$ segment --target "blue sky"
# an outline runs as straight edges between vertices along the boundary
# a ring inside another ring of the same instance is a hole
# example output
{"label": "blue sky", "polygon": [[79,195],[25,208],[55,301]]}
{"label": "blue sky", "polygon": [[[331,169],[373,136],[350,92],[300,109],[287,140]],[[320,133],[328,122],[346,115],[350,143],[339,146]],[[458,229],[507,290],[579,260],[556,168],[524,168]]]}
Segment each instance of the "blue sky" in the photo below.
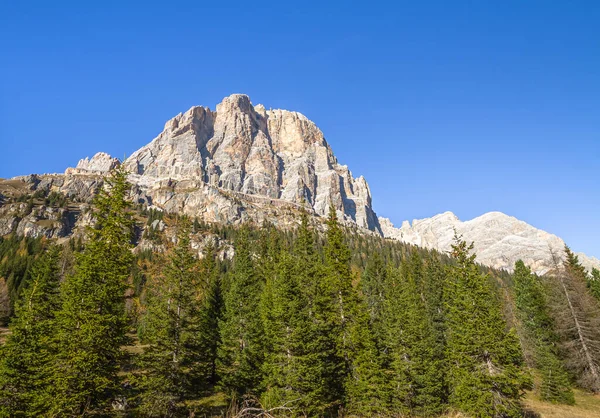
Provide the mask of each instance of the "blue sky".
{"label": "blue sky", "polygon": [[300,111],[318,124],[341,162],[348,165],[355,176],[364,174],[370,185],[376,212],[399,224],[402,220],[427,217],[449,209],[465,220],[492,210],[502,211],[562,237],[576,250],[600,257],[600,2],[596,1],[456,1],[340,2],[110,2],[1,2],[0,16],[0,178],[35,172],[60,172],[83,157],[102,150],[122,158],[156,137],[167,119],[197,104],[213,107],[230,93],[247,93],[255,104]]}

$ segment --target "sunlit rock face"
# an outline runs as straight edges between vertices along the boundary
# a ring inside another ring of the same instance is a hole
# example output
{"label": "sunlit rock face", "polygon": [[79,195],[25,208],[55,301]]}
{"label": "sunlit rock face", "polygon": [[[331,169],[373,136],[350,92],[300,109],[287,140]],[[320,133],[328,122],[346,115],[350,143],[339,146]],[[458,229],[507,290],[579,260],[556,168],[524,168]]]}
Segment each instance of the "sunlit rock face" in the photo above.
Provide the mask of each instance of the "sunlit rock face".
{"label": "sunlit rock face", "polygon": [[132,180],[150,190],[156,182],[171,181],[197,181],[218,189],[246,195],[260,196],[308,206],[318,215],[326,215],[331,204],[346,220],[355,222],[358,226],[380,232],[378,220],[372,208],[370,190],[364,178],[354,178],[347,167],[339,164],[322,133],[313,122],[300,113],[283,110],[267,110],[261,105],[253,106],[248,96],[237,94],[225,98],[212,112],[208,107],[196,106],[168,121],[164,129],[154,140],[131,155],[124,163],[127,170],[133,173]]}
{"label": "sunlit rock face", "polygon": [[[451,212],[446,212],[430,218],[415,220],[411,223],[405,220],[400,228],[395,228],[387,218],[380,218],[380,223],[384,236],[420,246],[445,252],[450,251],[455,232],[468,242],[473,242],[478,262],[494,268],[512,271],[517,260],[521,259],[536,273],[543,274],[554,268],[554,255],[559,263],[564,260],[564,241],[557,236],[536,228],[518,219],[500,212],[490,212],[468,221],[463,222]],[[589,269],[593,267],[600,268],[600,260],[580,253],[579,258],[583,265]]]}
{"label": "sunlit rock face", "polygon": [[119,160],[110,156],[109,154],[102,152],[97,152],[91,159],[86,157],[86,158],[80,160],[75,168],[67,168],[64,174],[100,174],[108,172],[120,164]]}

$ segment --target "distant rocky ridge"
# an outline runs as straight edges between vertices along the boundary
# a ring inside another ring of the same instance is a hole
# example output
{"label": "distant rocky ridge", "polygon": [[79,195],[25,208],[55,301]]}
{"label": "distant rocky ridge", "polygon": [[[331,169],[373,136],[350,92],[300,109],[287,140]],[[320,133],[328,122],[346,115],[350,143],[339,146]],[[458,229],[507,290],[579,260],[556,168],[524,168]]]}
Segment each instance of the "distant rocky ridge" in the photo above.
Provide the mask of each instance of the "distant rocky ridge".
{"label": "distant rocky ridge", "polygon": [[[560,260],[564,260],[564,241],[556,236],[534,227],[513,217],[500,212],[490,212],[468,221],[463,222],[451,212],[446,212],[429,218],[403,222],[401,228],[395,228],[388,218],[380,218],[380,223],[384,236],[390,238],[427,248],[446,252],[450,250],[455,231],[467,241],[473,243],[478,262],[485,265],[498,269],[512,270],[516,261],[521,259],[536,273],[543,274],[554,268],[553,253]],[[592,267],[600,268],[600,260],[578,253],[579,258],[583,265],[590,271]]]}
{"label": "distant rocky ridge", "polygon": [[87,157],[80,160],[75,168],[68,168],[65,172],[66,175],[73,174],[102,174],[108,172],[119,165],[120,163],[119,159],[111,157],[109,154],[103,152],[99,152],[90,159]]}
{"label": "distant rocky ridge", "polygon": [[[374,233],[423,247],[445,251],[449,250],[455,228],[467,241],[474,241],[479,263],[501,269],[511,269],[520,257],[540,275],[552,268],[552,252],[562,258],[564,244],[561,239],[499,212],[492,212],[464,223],[450,212],[410,223],[406,221],[396,229],[387,218],[378,218],[373,210],[369,186],[363,177],[354,178],[348,167],[339,164],[322,133],[313,122],[300,113],[284,110],[267,110],[261,105],[253,106],[247,95],[234,94],[224,99],[213,111],[206,107],[196,106],[168,121],[160,134],[148,144],[139,149],[123,162],[133,186],[133,196],[136,203],[174,213],[184,213],[210,223],[240,223],[249,220],[259,223],[267,220],[282,228],[297,226],[299,210],[304,209],[317,216],[325,216],[332,204],[344,222],[366,233]],[[89,207],[92,198],[103,182],[103,175],[121,163],[106,153],[100,152],[90,158],[84,158],[73,168],[69,168],[62,174],[20,176],[9,180],[0,180],[0,236],[15,232],[30,236],[65,237],[84,229],[91,221]],[[39,196],[33,209],[23,198],[29,195],[49,196],[53,192],[68,196],[70,204],[60,207],[44,204]],[[580,258],[586,267],[600,267],[600,260],[580,254]]]}

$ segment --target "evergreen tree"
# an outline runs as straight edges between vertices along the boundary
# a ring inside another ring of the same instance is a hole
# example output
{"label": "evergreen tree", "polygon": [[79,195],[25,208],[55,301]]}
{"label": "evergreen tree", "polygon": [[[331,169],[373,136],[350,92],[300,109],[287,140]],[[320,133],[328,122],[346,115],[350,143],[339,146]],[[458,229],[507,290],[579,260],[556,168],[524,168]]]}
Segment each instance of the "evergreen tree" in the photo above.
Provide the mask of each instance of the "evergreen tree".
{"label": "evergreen tree", "polygon": [[370,318],[366,303],[356,291],[351,296],[347,305],[350,318],[349,327],[349,370],[344,383],[346,408],[351,412],[363,416],[374,416],[386,413],[390,405],[391,395],[383,371],[383,364],[370,323]]}
{"label": "evergreen tree", "polygon": [[331,337],[335,339],[340,358],[344,359],[346,369],[343,374],[347,373],[350,360],[350,340],[349,335],[350,307],[353,298],[352,277],[350,267],[350,252],[344,241],[343,231],[338,223],[336,211],[331,205],[327,225],[327,241],[324,249],[326,274],[324,278],[324,286],[330,300],[330,320],[334,327],[334,333]]}
{"label": "evergreen tree", "polygon": [[200,354],[204,357],[203,361],[208,366],[206,379],[211,386],[217,384],[217,352],[220,341],[219,326],[219,321],[222,317],[223,305],[223,301],[220,272],[216,262],[215,247],[211,244],[205,248],[204,255],[200,263],[200,271],[203,282],[203,291],[202,304],[200,312],[199,333],[201,347]]}
{"label": "evergreen tree", "polygon": [[332,336],[335,329],[334,323],[330,320],[332,308],[330,294],[324,278],[325,274],[321,260],[318,253],[313,232],[310,228],[307,213],[303,212],[298,237],[294,245],[294,275],[297,279],[301,298],[306,304],[305,311],[300,311],[300,319],[306,314],[308,325],[305,334],[301,336],[302,353],[298,360],[300,370],[299,374],[303,379],[297,383],[302,395],[299,405],[308,416],[337,416],[337,408],[342,405],[343,393],[343,382],[344,362],[338,353],[336,343]]}
{"label": "evergreen tree", "polygon": [[309,400],[303,399],[307,389],[311,389],[304,384],[306,378],[303,365],[306,353],[307,336],[310,336],[310,325],[306,301],[299,287],[300,283],[294,273],[294,261],[288,254],[283,253],[273,275],[268,277],[261,303],[261,309],[265,339],[264,384],[266,391],[263,396],[264,404],[273,407],[286,405],[294,411],[294,415],[305,415]]}
{"label": "evergreen tree", "polygon": [[51,400],[51,413],[66,416],[86,415],[103,409],[119,387],[118,373],[123,354],[121,347],[127,342],[126,331],[128,322],[125,310],[124,296],[132,261],[131,242],[133,222],[129,211],[130,203],[128,199],[129,185],[126,180],[126,171],[121,167],[113,171],[94,200],[95,225],[89,229],[89,239],[82,253],[77,256],[74,274],[66,278],[61,288],[62,305],[56,316],[57,323],[56,340],[56,355],[53,360],[52,368],[53,396]]}
{"label": "evergreen tree", "polygon": [[142,402],[141,409],[144,414],[150,416],[174,416],[178,410],[183,408],[183,402],[193,397],[198,389],[206,386],[209,373],[209,365],[202,361],[204,359],[198,326],[201,316],[201,302],[197,277],[197,261],[190,248],[190,226],[187,220],[182,220],[178,228],[176,247],[172,251],[165,267],[163,277],[156,278],[155,282],[149,292],[147,314],[143,336],[146,346],[140,360],[140,364],[143,371],[140,381],[142,392]]}
{"label": "evergreen tree", "polygon": [[553,278],[556,285],[551,287],[555,292],[555,298],[553,306],[553,312],[565,356],[565,364],[567,368],[576,379],[580,387],[595,392],[600,392],[600,310],[597,300],[591,295],[587,286],[585,269],[581,266],[577,256],[565,245],[565,261],[561,267],[555,255],[555,270]]}
{"label": "evergreen tree", "polygon": [[258,393],[262,377],[260,372],[263,358],[263,332],[259,309],[261,293],[263,288],[263,280],[255,273],[255,265],[251,253],[247,227],[244,227],[236,241],[233,268],[228,278],[229,282],[224,297],[224,313],[223,318],[219,323],[221,342],[218,351],[218,370],[220,377],[220,386],[228,392],[237,394]]}
{"label": "evergreen tree", "polygon": [[593,268],[591,274],[588,279],[588,286],[590,290],[590,292],[600,303],[600,270]]}
{"label": "evergreen tree", "polygon": [[33,264],[30,282],[26,286],[16,306],[15,315],[10,325],[10,334],[4,346],[0,347],[0,415],[13,417],[28,416],[34,417],[42,414],[46,397],[49,393],[49,387],[52,383],[47,375],[48,360],[52,352],[51,340],[54,333],[54,316],[60,304],[59,291],[60,267],[60,248],[54,245]]}
{"label": "evergreen tree", "polygon": [[448,308],[447,312],[448,326],[447,355],[448,363],[449,403],[456,409],[478,417],[514,417],[521,416],[519,401],[530,384],[528,376],[523,372],[521,347],[514,331],[507,331],[498,299],[491,286],[488,276],[481,273],[475,263],[475,256],[469,253],[473,247],[455,235],[455,242],[452,247],[452,255],[456,263],[449,268]]}
{"label": "evergreen tree", "polygon": [[365,299],[370,316],[370,321],[376,337],[378,341],[382,341],[384,337],[382,318],[382,313],[384,308],[385,292],[387,281],[387,270],[386,265],[379,251],[376,251],[367,261],[366,267],[361,278],[361,289]]}
{"label": "evergreen tree", "polygon": [[370,414],[383,411],[387,405],[380,359],[370,326],[367,307],[361,303],[357,290],[353,286],[353,279],[350,268],[350,250],[344,242],[344,234],[338,222],[335,209],[331,205],[327,225],[327,240],[325,248],[325,276],[323,281],[325,293],[329,297],[328,320],[332,326],[331,338],[336,342],[338,358],[344,362],[339,362],[338,369],[343,377],[346,406],[352,412],[362,414]]}
{"label": "evergreen tree", "polygon": [[541,399],[558,403],[573,404],[575,401],[569,378],[558,356],[557,347],[557,338],[553,331],[554,325],[548,309],[548,305],[542,284],[539,280],[523,262],[520,260],[516,262],[513,276],[516,305],[521,322],[528,337],[526,341],[531,341],[534,353],[534,366],[540,370],[542,380],[539,390]]}
{"label": "evergreen tree", "polygon": [[434,322],[418,284],[423,281],[424,269],[423,262],[417,253],[413,252],[409,261],[402,262],[401,269],[391,273],[385,313],[386,318],[387,346],[390,352],[392,377],[391,384],[394,409],[421,416],[436,416],[441,413],[445,400],[445,380],[442,353],[442,348],[439,344]]}

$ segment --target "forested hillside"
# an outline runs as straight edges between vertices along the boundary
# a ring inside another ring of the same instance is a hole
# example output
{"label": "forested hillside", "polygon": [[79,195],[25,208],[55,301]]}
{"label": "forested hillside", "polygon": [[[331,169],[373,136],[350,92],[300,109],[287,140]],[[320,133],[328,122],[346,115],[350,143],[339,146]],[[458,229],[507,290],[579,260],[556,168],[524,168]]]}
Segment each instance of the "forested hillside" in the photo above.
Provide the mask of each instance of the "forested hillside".
{"label": "forested hillside", "polygon": [[[600,273],[588,274],[567,247],[565,263],[557,263],[552,273],[539,278],[522,263],[517,261],[513,275],[480,267],[469,244],[456,235],[451,254],[443,254],[343,228],[332,208],[324,233],[306,213],[298,212],[298,229],[281,231],[270,224],[237,227],[206,223],[184,216],[169,216],[131,204],[125,170],[117,168],[93,202],[94,221],[84,240],[72,239],[59,245],[51,240],[7,236],[0,240],[1,315],[9,325],[0,353],[0,416],[121,416],[184,417],[195,416],[262,417],[415,416],[519,417],[534,414],[523,400],[526,394],[537,402],[574,405],[577,394],[600,392]],[[135,242],[143,238],[147,246],[133,250]],[[199,258],[197,242],[203,242]]]}

